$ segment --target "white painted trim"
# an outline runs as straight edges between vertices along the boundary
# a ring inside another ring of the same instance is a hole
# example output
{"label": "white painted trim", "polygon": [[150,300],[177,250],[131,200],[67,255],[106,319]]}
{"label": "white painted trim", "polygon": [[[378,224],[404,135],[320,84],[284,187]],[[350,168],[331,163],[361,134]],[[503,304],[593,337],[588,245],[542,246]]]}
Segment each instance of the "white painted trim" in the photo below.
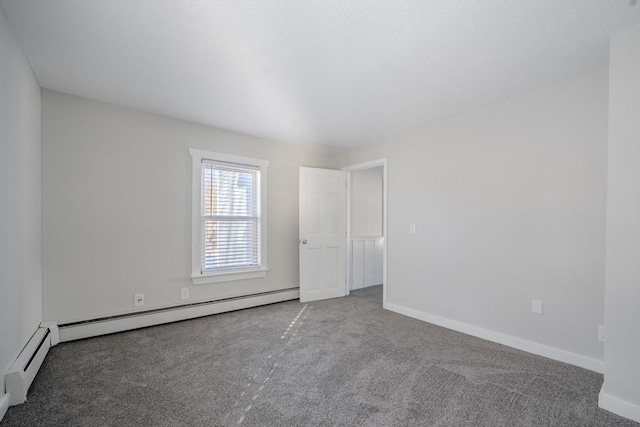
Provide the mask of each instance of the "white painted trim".
{"label": "white painted trim", "polygon": [[517,349],[566,363],[600,373],[604,372],[604,362],[599,360],[564,350],[527,340],[510,335],[447,318],[427,313],[395,304],[386,302],[382,305],[386,309],[436,325]]}
{"label": "white painted trim", "polygon": [[627,401],[611,395],[602,390],[601,389],[598,399],[598,406],[602,409],[634,421],[640,423],[640,405]]}
{"label": "white painted trim", "polygon": [[3,392],[0,398],[0,422],[1,422],[9,407],[9,403],[10,395],[6,393]]}
{"label": "white painted trim", "polygon": [[[348,166],[341,168],[347,173],[347,248],[351,239],[351,232],[350,228],[351,216],[351,196],[350,198],[351,187],[350,172],[378,167],[383,166],[383,260],[383,306],[387,304],[388,284],[388,271],[387,267],[388,253],[388,233],[387,229],[388,217],[388,160],[386,157],[380,159]],[[351,252],[347,249],[347,259],[346,261],[348,278],[346,281],[346,295],[349,295],[351,284],[350,272],[351,258]]]}
{"label": "white painted trim", "polygon": [[386,165],[387,158],[383,158],[374,160],[353,165],[347,166],[342,168],[343,171],[349,172],[359,170],[363,170],[377,167]]}
{"label": "white painted trim", "polygon": [[254,270],[224,271],[204,274],[191,277],[193,285],[199,285],[238,280],[245,280],[266,277],[268,269],[258,269]]}
{"label": "white painted trim", "polygon": [[352,275],[352,257],[353,259],[351,240],[351,172],[346,172],[346,222],[346,237],[345,235],[346,242],[345,281],[345,296],[349,296],[351,288],[353,284]]}
{"label": "white painted trim", "polygon": [[381,235],[377,235],[363,236],[357,235],[359,236],[353,236],[351,237],[351,241],[371,240],[376,240],[384,237]]}
{"label": "white painted trim", "polygon": [[384,236],[383,243],[383,304],[386,304],[388,300],[387,296],[388,290],[388,271],[387,267],[388,253],[388,233],[387,229],[388,217],[388,161],[386,157],[383,160],[383,238]]}
{"label": "white painted trim", "polygon": [[269,161],[241,156],[209,151],[190,148],[189,151],[192,157],[197,157],[200,161],[203,159],[233,163],[251,166],[256,166],[261,168],[265,168],[269,166]]}
{"label": "white painted trim", "polygon": [[60,327],[60,340],[64,342],[113,333],[152,326],[216,314],[274,303],[299,299],[299,289],[285,291],[247,297],[199,305],[171,308],[159,311],[106,320]]}
{"label": "white painted trim", "polygon": [[[190,148],[189,152],[192,157],[192,225],[191,276],[194,285],[246,279],[251,278],[265,277],[268,270],[267,255],[268,196],[268,171],[269,161],[228,154]],[[218,274],[202,274],[200,262],[200,229],[201,189],[201,164],[203,159],[233,163],[258,167],[260,168],[260,252],[260,271],[264,271],[264,275],[260,276],[247,277],[235,276],[236,273],[225,272]],[[203,278],[218,275],[217,279],[208,281]]]}

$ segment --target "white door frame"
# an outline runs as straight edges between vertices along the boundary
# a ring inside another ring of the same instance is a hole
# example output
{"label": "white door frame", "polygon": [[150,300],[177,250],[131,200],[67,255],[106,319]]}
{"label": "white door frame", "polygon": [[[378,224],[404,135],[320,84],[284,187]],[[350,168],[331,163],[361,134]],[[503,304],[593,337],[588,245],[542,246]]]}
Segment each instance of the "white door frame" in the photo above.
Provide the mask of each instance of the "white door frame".
{"label": "white door frame", "polygon": [[347,243],[346,278],[345,288],[346,295],[349,295],[351,282],[351,252],[349,244],[351,240],[351,172],[363,170],[383,166],[383,306],[387,304],[387,296],[388,282],[387,277],[388,241],[387,224],[388,220],[387,207],[388,190],[387,192],[388,174],[388,162],[387,157],[341,168],[347,173],[346,181],[347,185]]}

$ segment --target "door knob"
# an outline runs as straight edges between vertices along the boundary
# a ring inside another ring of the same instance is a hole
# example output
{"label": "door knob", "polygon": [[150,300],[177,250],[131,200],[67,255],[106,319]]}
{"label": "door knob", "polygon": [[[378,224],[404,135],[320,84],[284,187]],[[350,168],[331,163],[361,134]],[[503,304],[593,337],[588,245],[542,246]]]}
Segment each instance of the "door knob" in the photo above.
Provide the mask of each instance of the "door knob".
{"label": "door knob", "polygon": [[307,240],[305,239],[303,239],[301,243],[303,244],[307,244]]}

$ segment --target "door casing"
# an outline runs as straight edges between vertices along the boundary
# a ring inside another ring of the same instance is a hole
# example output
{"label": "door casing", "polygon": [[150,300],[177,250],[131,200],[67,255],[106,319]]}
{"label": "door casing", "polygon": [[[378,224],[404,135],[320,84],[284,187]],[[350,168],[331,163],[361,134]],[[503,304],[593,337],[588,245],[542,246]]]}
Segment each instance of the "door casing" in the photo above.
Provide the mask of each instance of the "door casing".
{"label": "door casing", "polygon": [[[349,248],[349,243],[351,239],[351,180],[351,172],[363,170],[383,166],[383,253],[383,306],[387,305],[388,278],[387,271],[388,249],[388,235],[387,231],[388,215],[387,205],[388,195],[388,158],[382,158],[377,160],[351,165],[341,169],[347,173],[346,179],[347,185],[347,243],[347,248]],[[351,263],[351,252],[347,249],[346,272],[345,295],[349,295],[350,291]]]}

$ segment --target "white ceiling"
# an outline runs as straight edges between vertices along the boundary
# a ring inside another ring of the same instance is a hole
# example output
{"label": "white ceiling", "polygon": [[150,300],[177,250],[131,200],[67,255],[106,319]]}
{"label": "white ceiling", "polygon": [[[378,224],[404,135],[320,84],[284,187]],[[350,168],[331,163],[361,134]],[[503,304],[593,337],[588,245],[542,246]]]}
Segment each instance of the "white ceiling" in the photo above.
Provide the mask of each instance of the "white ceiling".
{"label": "white ceiling", "polygon": [[349,146],[388,138],[434,121],[608,64],[608,35],[639,21],[640,9],[635,0],[489,1],[140,1],[0,0],[41,87],[271,139],[336,146]]}

